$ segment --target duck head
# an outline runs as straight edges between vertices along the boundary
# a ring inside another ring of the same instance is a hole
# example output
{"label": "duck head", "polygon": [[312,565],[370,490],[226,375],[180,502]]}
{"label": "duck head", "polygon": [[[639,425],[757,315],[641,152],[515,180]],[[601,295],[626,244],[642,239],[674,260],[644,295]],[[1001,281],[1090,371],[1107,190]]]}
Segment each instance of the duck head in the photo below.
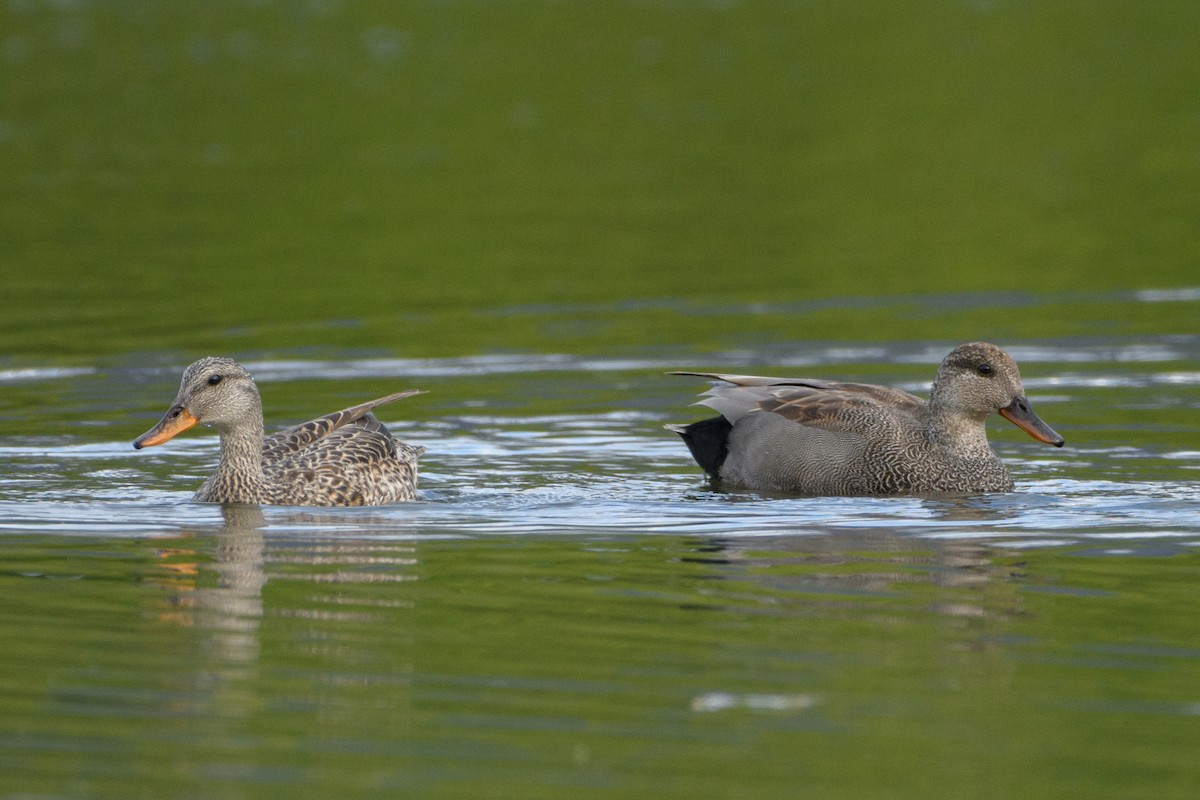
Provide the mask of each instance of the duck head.
{"label": "duck head", "polygon": [[1066,440],[1036,415],[1025,395],[1016,363],[1003,349],[988,343],[976,342],[958,346],[946,356],[938,370],[930,400],[931,405],[981,420],[992,413],[998,413],[1037,440],[1060,448]]}
{"label": "duck head", "polygon": [[250,374],[233,359],[222,357],[208,357],[192,363],[184,372],[178,393],[172,405],[156,425],[133,442],[134,449],[161,444],[199,423],[210,425],[222,433],[246,422],[261,424],[262,414],[258,391]]}

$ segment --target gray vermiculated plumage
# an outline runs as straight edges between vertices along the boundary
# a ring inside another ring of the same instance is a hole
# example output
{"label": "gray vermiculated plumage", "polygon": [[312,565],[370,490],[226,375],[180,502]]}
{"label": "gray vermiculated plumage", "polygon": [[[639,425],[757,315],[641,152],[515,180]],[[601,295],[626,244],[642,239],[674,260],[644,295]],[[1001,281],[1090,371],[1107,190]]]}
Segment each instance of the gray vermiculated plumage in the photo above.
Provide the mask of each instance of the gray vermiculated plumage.
{"label": "gray vermiculated plumage", "polygon": [[322,506],[355,505],[381,505],[414,499],[418,473],[417,462],[424,448],[398,441],[371,412],[380,406],[420,392],[414,390],[389,395],[264,436],[261,399],[250,373],[230,358],[210,357],[194,362],[184,373],[178,395],[162,421],[135,442],[137,448],[163,442],[197,421],[214,427],[222,438],[219,466],[194,495],[195,501],[208,502]]}
{"label": "gray vermiculated plumage", "polygon": [[778,378],[713,373],[679,372],[720,381],[699,401],[720,413],[728,429],[706,420],[684,426],[667,426],[682,436],[698,462],[714,480],[727,487],[812,495],[886,495],[953,494],[1010,491],[1014,485],[1008,470],[988,445],[984,423],[989,414],[1000,413],[1039,440],[1059,447],[1064,441],[1029,409],[1016,364],[1002,349],[988,343],[971,343],[957,347],[942,362],[928,401],[892,387],[799,378]]}

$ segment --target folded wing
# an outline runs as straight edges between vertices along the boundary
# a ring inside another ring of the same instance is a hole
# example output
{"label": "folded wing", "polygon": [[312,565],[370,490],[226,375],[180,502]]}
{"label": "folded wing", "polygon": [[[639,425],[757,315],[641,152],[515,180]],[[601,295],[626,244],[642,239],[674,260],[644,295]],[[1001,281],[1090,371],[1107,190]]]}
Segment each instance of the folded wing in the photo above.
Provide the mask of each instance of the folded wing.
{"label": "folded wing", "polygon": [[675,372],[674,374],[704,377],[718,382],[704,394],[699,404],[706,405],[721,414],[730,424],[734,424],[747,414],[756,411],[772,413],[809,427],[855,432],[867,409],[877,410],[882,407],[893,413],[917,415],[924,407],[924,400],[901,390],[883,386],[799,378],[782,378],[699,372]]}
{"label": "folded wing", "polygon": [[408,390],[356,405],[280,431],[266,438],[263,451],[263,461],[268,464],[282,462],[324,440],[336,441],[338,452],[345,453],[348,460],[370,459],[380,457],[394,457],[396,453],[394,440],[387,428],[370,412],[377,407],[424,392],[418,390]]}

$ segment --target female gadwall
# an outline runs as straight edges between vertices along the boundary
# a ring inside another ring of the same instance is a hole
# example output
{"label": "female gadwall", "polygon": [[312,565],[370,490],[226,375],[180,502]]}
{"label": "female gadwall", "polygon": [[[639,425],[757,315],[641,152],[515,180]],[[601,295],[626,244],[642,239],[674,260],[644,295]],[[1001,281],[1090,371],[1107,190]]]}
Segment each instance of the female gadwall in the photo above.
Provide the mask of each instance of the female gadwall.
{"label": "female gadwall", "polygon": [[220,435],[220,458],[217,470],[199,489],[193,499],[199,502],[244,503],[311,506],[378,505],[415,499],[418,459],[425,448],[400,442],[370,413],[375,407],[422,392],[411,390],[376,399],[284,430],[265,438],[260,396],[251,375],[230,358],[210,357],[197,361],[185,370],[177,397],[160,422],[132,443],[135,449],[160,444],[199,422],[214,427]]}
{"label": "female gadwall", "polygon": [[681,435],[698,463],[712,479],[726,486],[807,495],[900,495],[1010,491],[1014,484],[1005,466],[989,447],[984,422],[989,415],[997,412],[1039,441],[1061,447],[1065,441],[1029,408],[1016,364],[1005,351],[989,343],[969,343],[956,348],[941,362],[928,402],[899,389],[875,385],[692,372],[671,373],[712,378],[724,382],[707,391],[699,404],[714,408],[721,416],[691,424],[666,426]]}

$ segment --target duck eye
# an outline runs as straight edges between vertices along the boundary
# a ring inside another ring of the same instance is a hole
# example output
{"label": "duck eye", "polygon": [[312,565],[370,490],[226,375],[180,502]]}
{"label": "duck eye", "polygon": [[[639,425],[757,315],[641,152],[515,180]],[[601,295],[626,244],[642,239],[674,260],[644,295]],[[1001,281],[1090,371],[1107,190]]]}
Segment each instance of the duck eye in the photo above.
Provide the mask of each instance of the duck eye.
{"label": "duck eye", "polygon": [[214,374],[209,377],[207,381],[208,385],[213,386],[219,384],[222,380],[223,376],[219,374]]}
{"label": "duck eye", "polygon": [[993,367],[987,363],[983,363],[977,366],[977,373],[983,376],[990,376],[993,372]]}

